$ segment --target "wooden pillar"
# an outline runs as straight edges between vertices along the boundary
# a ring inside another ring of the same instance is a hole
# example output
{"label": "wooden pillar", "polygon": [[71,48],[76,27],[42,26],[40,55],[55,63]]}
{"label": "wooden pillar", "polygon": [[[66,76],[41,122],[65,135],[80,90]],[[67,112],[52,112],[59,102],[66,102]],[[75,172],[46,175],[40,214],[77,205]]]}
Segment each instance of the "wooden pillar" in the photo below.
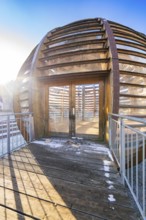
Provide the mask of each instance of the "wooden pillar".
{"label": "wooden pillar", "polygon": [[105,94],[104,81],[100,81],[99,84],[99,135],[100,139],[104,139],[105,131],[105,116],[104,118],[105,114]]}
{"label": "wooden pillar", "polygon": [[44,134],[46,138],[49,134],[49,89],[48,85],[45,85],[44,88],[45,91],[44,92],[45,98],[44,96],[45,100],[45,102],[44,106],[45,104],[44,109],[44,123],[45,121],[44,126],[45,126],[44,129]]}
{"label": "wooden pillar", "polygon": [[82,121],[86,120],[85,119],[85,87],[83,84],[82,89],[82,101],[81,99],[82,103]]}
{"label": "wooden pillar", "polygon": [[101,23],[103,26],[104,31],[105,29],[105,37],[107,37],[107,45],[109,48],[109,52],[108,57],[110,57],[110,61],[108,66],[106,67],[109,69],[111,69],[110,74],[107,78],[106,81],[106,87],[105,91],[106,95],[106,101],[105,99],[106,105],[106,109],[105,113],[106,119],[106,124],[105,128],[106,132],[105,138],[108,143],[109,138],[108,133],[108,125],[109,127],[108,120],[108,113],[113,113],[118,114],[119,112],[119,86],[120,88],[119,80],[120,76],[119,69],[119,65],[118,54],[116,46],[116,43],[113,32],[108,21],[104,19],[101,19]]}
{"label": "wooden pillar", "polygon": [[46,134],[48,123],[48,118],[47,113],[48,109],[47,105],[48,106],[47,102],[48,102],[47,98],[48,94],[45,86],[34,79],[32,83],[32,109],[34,120],[35,138],[40,138],[45,136]]}
{"label": "wooden pillar", "polygon": [[108,41],[107,42],[107,43],[109,47],[109,57],[111,58],[110,61],[108,68],[111,68],[110,77],[110,101],[109,112],[117,114],[119,111],[119,79],[120,75],[119,70],[119,65],[118,54],[116,46],[116,42],[114,37],[113,32],[110,26],[110,25],[107,20],[103,19],[101,19],[102,25],[103,23],[103,28],[105,29],[105,33]]}
{"label": "wooden pillar", "polygon": [[97,108],[96,99],[96,87],[94,83],[93,88],[93,94],[94,100],[93,107],[94,115],[94,119],[96,117],[96,113],[97,109],[95,108]]}
{"label": "wooden pillar", "polygon": [[75,136],[75,85],[72,84],[70,87],[69,92],[69,99],[70,97],[69,104],[69,133],[71,137],[74,136]]}
{"label": "wooden pillar", "polygon": [[62,95],[61,100],[61,121],[63,121],[64,117],[64,103],[65,99],[64,96],[65,92],[65,88],[63,87]]}

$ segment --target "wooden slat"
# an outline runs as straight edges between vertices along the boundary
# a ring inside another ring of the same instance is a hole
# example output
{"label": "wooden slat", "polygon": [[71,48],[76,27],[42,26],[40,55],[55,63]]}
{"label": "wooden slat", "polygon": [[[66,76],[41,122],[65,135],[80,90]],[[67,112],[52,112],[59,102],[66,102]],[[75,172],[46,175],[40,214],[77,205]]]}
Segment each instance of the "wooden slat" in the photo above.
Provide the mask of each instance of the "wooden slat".
{"label": "wooden slat", "polygon": [[116,32],[118,31],[119,32],[123,31],[121,32],[126,34],[124,35],[128,34],[132,35],[136,38],[143,40],[144,38],[141,34],[141,33],[136,31],[133,29],[123,25],[116,23],[110,21],[110,24],[113,31],[113,32],[117,31]]}
{"label": "wooden slat", "polygon": [[114,36],[116,37],[120,37],[124,39],[122,40],[126,39],[124,40],[128,39],[134,41],[136,44],[136,42],[141,44],[145,44],[145,40],[140,37],[138,36],[140,35],[134,36],[132,35],[130,31],[128,35],[128,32],[126,35],[124,32],[120,31],[114,30]]}
{"label": "wooden slat", "polygon": [[104,48],[90,49],[84,49],[76,51],[63,52],[63,53],[61,52],[54,55],[49,55],[49,54],[46,56],[42,58],[39,58],[39,60],[43,62],[43,61],[48,60],[59,58],[71,56],[73,56],[85,54],[100,53],[106,53],[108,51],[108,47]]}
{"label": "wooden slat", "polygon": [[47,70],[49,69],[62,67],[69,66],[79,65],[90,64],[101,63],[105,63],[109,62],[109,59],[95,59],[91,60],[87,60],[75,61],[65,63],[61,63],[50,65],[45,65],[47,66],[43,65],[42,67],[38,67],[39,70]]}
{"label": "wooden slat", "polygon": [[98,30],[100,31],[102,28],[102,26],[97,23],[93,22],[95,23],[91,22],[91,24],[78,24],[65,26],[58,28],[56,28],[56,29],[52,31],[52,36],[49,36],[50,40],[52,37],[52,39],[56,38],[70,34],[71,34],[84,31],[89,32],[92,30],[94,31],[95,29],[95,31]]}
{"label": "wooden slat", "polygon": [[98,44],[105,43],[107,39],[105,38],[102,39],[90,40],[89,40],[77,42],[72,43],[68,43],[64,45],[56,46],[42,50],[43,53],[48,53],[50,51],[56,50],[60,50],[62,49],[76,47],[81,46],[94,44]]}
{"label": "wooden slat", "polygon": [[124,83],[120,82],[121,87],[122,86],[126,86],[137,87],[146,88],[146,85],[137,84],[129,83]]}
{"label": "wooden slat", "polygon": [[141,45],[136,43],[131,42],[124,40],[126,41],[122,40],[116,40],[116,44],[127,46],[139,49],[145,51],[146,51],[146,43],[145,45]]}
{"label": "wooden slat", "polygon": [[119,63],[131,65],[143,67],[146,67],[146,63],[134,61],[131,60],[119,59]]}
{"label": "wooden slat", "polygon": [[50,37],[48,37],[48,41],[43,43],[45,44],[43,45],[47,46],[58,43],[64,41],[69,40],[73,40],[78,38],[91,37],[102,35],[104,33],[103,29],[102,31],[98,31],[85,33],[79,33],[72,35],[65,36],[55,39],[57,38],[53,39],[50,39]]}
{"label": "wooden slat", "polygon": [[118,53],[129,55],[136,56],[137,57],[146,58],[146,54],[144,53],[142,53],[130,50],[122,49],[117,49],[118,51]]}
{"label": "wooden slat", "polygon": [[[102,77],[102,79],[108,75],[110,71],[109,70],[105,71],[101,70],[102,71],[91,71],[74,73],[67,74],[67,78],[66,75],[66,74],[57,75],[57,78],[56,75],[47,76],[43,76],[37,77],[37,80],[41,82],[50,84],[52,83],[61,83],[65,85],[71,83],[71,82],[75,82],[79,84],[80,83],[94,83],[96,78],[96,80],[101,80]],[[57,84],[53,84],[55,85]]]}
{"label": "wooden slat", "polygon": [[142,109],[146,109],[146,105],[142,106],[142,105],[137,106],[139,105],[120,105],[120,108],[131,108]]}
{"label": "wooden slat", "polygon": [[145,95],[141,96],[143,95],[138,95],[128,94],[124,94],[120,93],[120,97],[124,97],[137,98],[146,98],[146,96]]}
{"label": "wooden slat", "polygon": [[[120,70],[120,74],[128,75],[142,77],[146,77],[146,74],[144,73],[134,72],[128,71]],[[140,83],[139,85],[141,85]]]}

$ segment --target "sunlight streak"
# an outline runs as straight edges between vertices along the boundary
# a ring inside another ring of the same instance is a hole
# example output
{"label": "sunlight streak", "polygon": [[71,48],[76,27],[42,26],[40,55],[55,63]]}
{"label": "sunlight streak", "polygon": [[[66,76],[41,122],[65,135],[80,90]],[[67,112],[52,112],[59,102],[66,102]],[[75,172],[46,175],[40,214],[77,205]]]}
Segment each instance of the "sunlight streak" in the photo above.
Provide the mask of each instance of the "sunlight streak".
{"label": "sunlight streak", "polygon": [[12,80],[16,80],[15,79],[21,66],[25,59],[28,55],[28,52],[23,45],[22,47],[20,44],[16,45],[18,44],[11,42],[10,44],[10,41],[6,41],[2,39],[0,39],[0,58],[1,62],[0,69],[0,74],[1,78],[0,80],[0,84],[4,84]]}

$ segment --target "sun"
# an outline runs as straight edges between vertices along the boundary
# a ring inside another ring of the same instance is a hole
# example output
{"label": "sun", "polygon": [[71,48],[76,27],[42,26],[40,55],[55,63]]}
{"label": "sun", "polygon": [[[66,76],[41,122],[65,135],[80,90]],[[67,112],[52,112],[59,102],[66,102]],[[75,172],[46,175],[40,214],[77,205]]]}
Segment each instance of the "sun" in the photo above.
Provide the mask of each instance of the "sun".
{"label": "sun", "polygon": [[25,46],[18,44],[17,46],[16,42],[6,41],[2,40],[4,41],[0,41],[0,84],[4,84],[12,80],[15,80],[19,70],[25,60],[28,55],[28,51],[23,47]]}

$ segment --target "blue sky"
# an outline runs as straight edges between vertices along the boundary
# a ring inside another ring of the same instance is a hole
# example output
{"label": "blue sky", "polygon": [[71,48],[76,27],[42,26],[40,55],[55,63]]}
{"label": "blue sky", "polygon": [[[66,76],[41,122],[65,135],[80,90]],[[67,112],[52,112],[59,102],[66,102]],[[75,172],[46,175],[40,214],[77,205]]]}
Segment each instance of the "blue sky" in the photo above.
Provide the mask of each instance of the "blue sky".
{"label": "blue sky", "polygon": [[29,54],[33,48],[42,38],[48,31],[56,27],[64,25],[74,21],[86,18],[90,18],[101,17],[118,22],[122,24],[130,27],[136,30],[146,34],[146,0],[0,0],[0,58],[1,62],[0,69],[1,80],[1,81],[5,81],[15,79],[16,75],[22,64]]}

